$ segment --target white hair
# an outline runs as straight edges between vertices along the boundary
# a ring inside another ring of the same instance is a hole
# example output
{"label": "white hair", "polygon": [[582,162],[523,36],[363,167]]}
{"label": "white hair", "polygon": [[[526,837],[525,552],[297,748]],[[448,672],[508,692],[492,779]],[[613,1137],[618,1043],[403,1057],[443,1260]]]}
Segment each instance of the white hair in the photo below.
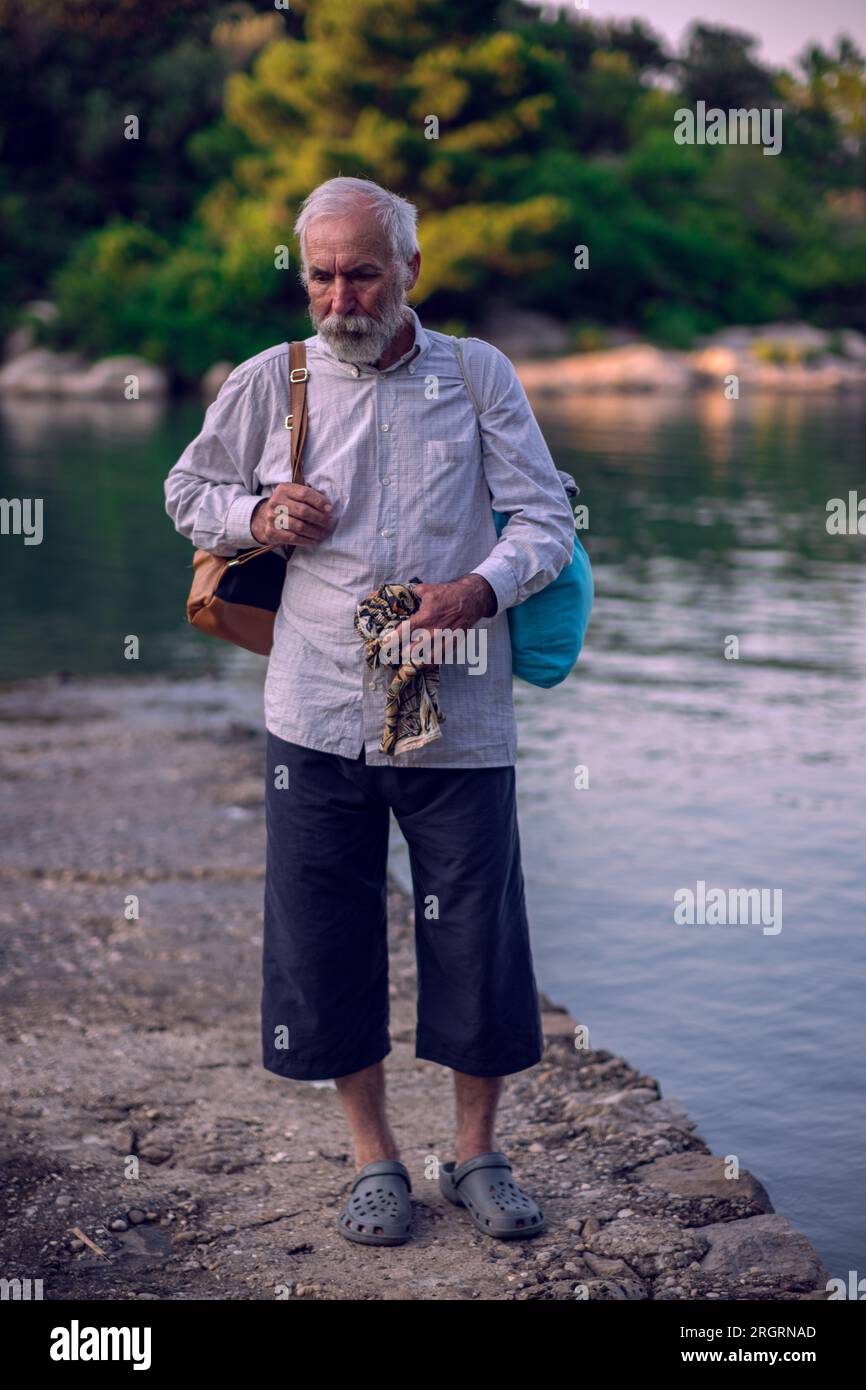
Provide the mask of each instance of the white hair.
{"label": "white hair", "polygon": [[419,249],[416,232],[418,213],[417,208],[406,199],[367,179],[339,176],[326,181],[312,191],[303,203],[294,228],[300,243],[302,263],[301,281],[307,284],[307,260],[304,235],[310,221],[323,216],[345,217],[364,205],[373,212],[387,239],[395,262],[407,274],[407,264]]}

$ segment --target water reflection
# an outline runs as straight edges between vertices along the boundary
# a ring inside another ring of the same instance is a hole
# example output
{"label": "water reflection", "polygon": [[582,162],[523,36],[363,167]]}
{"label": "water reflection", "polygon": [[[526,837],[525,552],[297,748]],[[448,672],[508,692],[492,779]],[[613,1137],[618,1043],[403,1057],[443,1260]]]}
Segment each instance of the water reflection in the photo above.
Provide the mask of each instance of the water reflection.
{"label": "water reflection", "polygon": [[[827,535],[826,501],[862,484],[864,406],[858,402],[785,399],[721,403],[703,396],[690,403],[585,400],[545,417],[545,432],[562,465],[572,469],[590,506],[590,530],[582,537],[593,560],[597,598],[585,653],[568,683],[548,693],[517,685],[521,735],[519,778],[528,893],[542,981],[590,1030],[593,1043],[623,1051],[686,1100],[715,1151],[732,1152],[769,1183],[776,1206],[807,1231],[830,1265],[848,1269],[862,1245],[862,1214],[856,1197],[864,1138],[864,1081],[851,1044],[859,1034],[866,955],[862,924],[866,806],[866,571],[863,537]],[[734,929],[675,927],[673,893],[700,880],[721,887],[760,885],[783,890],[785,929],[774,940]],[[574,769],[589,767],[590,788],[575,790]],[[735,636],[739,659],[725,659],[726,642]],[[803,1151],[804,1126],[822,1140]]]}
{"label": "water reflection", "polygon": [[80,441],[90,438],[108,448],[127,438],[139,439],[148,437],[161,425],[170,406],[160,399],[114,401],[32,398],[15,398],[0,396],[0,422],[9,456],[5,462],[14,466],[16,453],[21,450],[44,447],[50,437],[54,442],[72,437]]}

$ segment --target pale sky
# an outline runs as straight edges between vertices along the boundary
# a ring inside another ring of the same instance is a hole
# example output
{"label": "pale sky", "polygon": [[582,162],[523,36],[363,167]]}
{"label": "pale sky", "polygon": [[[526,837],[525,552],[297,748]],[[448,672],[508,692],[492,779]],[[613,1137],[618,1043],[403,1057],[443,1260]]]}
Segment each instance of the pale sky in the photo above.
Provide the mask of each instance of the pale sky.
{"label": "pale sky", "polygon": [[587,0],[586,9],[577,12],[598,20],[639,18],[676,44],[690,24],[697,20],[729,28],[744,30],[760,39],[759,57],[775,65],[789,65],[810,41],[817,41],[824,47],[829,47],[840,33],[847,33],[862,49],[866,48],[866,0]]}

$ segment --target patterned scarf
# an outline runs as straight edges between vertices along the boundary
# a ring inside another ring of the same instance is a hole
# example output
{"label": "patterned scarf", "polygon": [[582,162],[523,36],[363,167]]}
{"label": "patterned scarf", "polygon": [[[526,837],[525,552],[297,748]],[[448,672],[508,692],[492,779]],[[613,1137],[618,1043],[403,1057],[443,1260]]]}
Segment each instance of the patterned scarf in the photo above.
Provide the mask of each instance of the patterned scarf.
{"label": "patterned scarf", "polygon": [[417,610],[421,602],[411,586],[422,582],[415,576],[408,584],[388,583],[370,594],[356,609],[354,625],[364,643],[366,665],[374,674],[370,686],[375,686],[375,674],[383,667],[394,673],[387,686],[384,727],[379,749],[383,754],[396,755],[419,748],[441,736],[440,724],[445,722],[438,703],[439,669],[437,665],[426,665],[414,657],[395,667],[380,648],[402,621]]}

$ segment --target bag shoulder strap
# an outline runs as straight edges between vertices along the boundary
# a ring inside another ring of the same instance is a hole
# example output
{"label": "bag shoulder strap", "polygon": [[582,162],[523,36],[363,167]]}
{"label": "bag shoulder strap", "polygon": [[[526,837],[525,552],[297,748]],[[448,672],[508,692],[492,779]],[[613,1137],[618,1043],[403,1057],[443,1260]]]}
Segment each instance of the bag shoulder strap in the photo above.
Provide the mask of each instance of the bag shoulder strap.
{"label": "bag shoulder strap", "polygon": [[463,380],[473,405],[476,415],[480,419],[481,412],[476,395],[470,382],[462,349],[462,341],[453,335],[451,339],[457,358]]}
{"label": "bag shoulder strap", "polygon": [[[481,413],[477,398],[470,381],[460,339],[452,335],[451,339],[460,368],[463,380],[479,421]],[[557,473],[571,502],[580,494],[580,489],[572,475],[561,469],[556,469]]]}
{"label": "bag shoulder strap", "polygon": [[289,359],[290,410],[285,422],[287,429],[291,431],[291,477],[293,482],[303,482],[302,455],[306,438],[308,418],[307,403],[307,383],[309,372],[306,363],[306,349],[304,341],[291,341],[290,346]]}
{"label": "bag shoulder strap", "polygon": [[[290,454],[292,482],[303,482],[302,456],[307,430],[307,383],[309,372],[306,363],[306,349],[304,341],[292,341],[290,345],[289,358],[290,413],[285,417],[285,428],[291,432]],[[243,564],[263,553],[281,548],[279,543],[254,548],[227,562],[232,566]],[[286,558],[290,557],[295,547],[285,546]],[[260,484],[258,492],[263,491]]]}

